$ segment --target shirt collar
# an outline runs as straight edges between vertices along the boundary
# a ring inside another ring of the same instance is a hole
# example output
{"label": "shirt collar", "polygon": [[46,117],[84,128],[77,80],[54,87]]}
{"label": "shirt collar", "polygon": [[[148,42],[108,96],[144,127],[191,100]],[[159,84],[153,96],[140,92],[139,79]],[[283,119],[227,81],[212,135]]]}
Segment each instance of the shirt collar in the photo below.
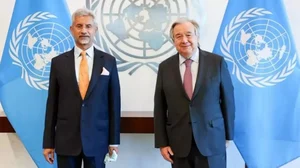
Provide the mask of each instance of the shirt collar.
{"label": "shirt collar", "polygon": [[[192,55],[190,59],[194,62],[198,63],[199,61],[199,49],[197,48],[196,52]],[[181,65],[185,62],[186,58],[179,54],[179,59],[180,65]]]}
{"label": "shirt collar", "polygon": [[[93,44],[91,47],[86,50],[87,55],[88,57],[86,58],[93,58],[94,56],[94,49]],[[74,55],[77,56],[76,58],[80,57],[80,55],[82,51],[83,50],[78,47],[76,45],[74,48]]]}

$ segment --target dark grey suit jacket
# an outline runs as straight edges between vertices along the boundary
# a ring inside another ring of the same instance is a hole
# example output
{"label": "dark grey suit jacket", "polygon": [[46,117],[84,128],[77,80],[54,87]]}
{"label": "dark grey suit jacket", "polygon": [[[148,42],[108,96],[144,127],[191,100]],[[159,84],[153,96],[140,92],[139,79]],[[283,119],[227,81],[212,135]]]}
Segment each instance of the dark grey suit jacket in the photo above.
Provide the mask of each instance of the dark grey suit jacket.
{"label": "dark grey suit jacket", "polygon": [[166,146],[170,146],[177,157],[186,157],[190,150],[193,135],[200,152],[205,156],[209,156],[223,153],[226,151],[225,140],[233,140],[235,110],[233,88],[229,72],[225,61],[222,57],[199,49],[199,63],[197,79],[191,101],[185,93],[180,74],[179,65],[179,53],[162,62],[159,66],[158,74],[155,93],[154,117],[155,135],[155,147],[159,148]]}

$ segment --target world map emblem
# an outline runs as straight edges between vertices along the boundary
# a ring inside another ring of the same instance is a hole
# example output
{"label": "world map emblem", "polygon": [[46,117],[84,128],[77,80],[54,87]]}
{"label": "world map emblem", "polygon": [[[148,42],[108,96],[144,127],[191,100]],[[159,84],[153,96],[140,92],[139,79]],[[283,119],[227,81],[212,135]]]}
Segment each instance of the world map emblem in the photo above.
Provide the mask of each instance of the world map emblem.
{"label": "world map emblem", "polygon": [[151,0],[138,0],[134,1],[128,0],[104,0],[102,1],[87,1],[87,6],[96,13],[98,18],[99,32],[98,36],[96,39],[96,43],[100,48],[116,57],[119,71],[130,71],[127,73],[132,74],[142,66],[146,66],[156,72],[157,72],[158,63],[176,53],[175,49],[172,42],[169,37],[169,29],[174,20],[180,17],[187,17],[188,13],[188,2],[185,0],[174,1],[168,0],[163,1]]}
{"label": "world map emblem", "polygon": [[13,64],[21,67],[22,71],[21,77],[25,80],[28,85],[39,90],[48,90],[51,61],[52,58],[72,48],[74,44],[73,38],[68,30],[61,25],[55,22],[54,23],[56,16],[48,12],[38,12],[27,16],[24,20],[20,21],[17,27],[13,31],[10,42],[9,54],[13,60]]}
{"label": "world map emblem", "polygon": [[285,28],[278,22],[265,16],[273,14],[273,13],[263,8],[253,8],[242,12],[239,15],[235,16],[225,28],[224,33],[221,39],[221,51],[224,55],[226,60],[233,63],[232,73],[236,75],[237,79],[241,82],[250,86],[257,87],[264,87],[273,86],[283,81],[293,72],[297,62],[297,54],[292,48],[291,39]]}

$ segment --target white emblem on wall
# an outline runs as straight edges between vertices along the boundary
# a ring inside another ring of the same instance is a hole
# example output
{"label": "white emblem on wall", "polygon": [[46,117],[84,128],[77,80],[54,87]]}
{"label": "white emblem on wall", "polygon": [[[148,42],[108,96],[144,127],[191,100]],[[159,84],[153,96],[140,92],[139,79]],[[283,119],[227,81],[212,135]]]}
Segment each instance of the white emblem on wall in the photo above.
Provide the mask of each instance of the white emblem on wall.
{"label": "white emblem on wall", "polygon": [[176,53],[176,51],[172,42],[169,37],[169,28],[173,21],[180,17],[188,17],[188,4],[187,0],[181,0],[177,1],[167,0],[162,1],[150,0],[145,1],[141,0],[132,1],[128,0],[110,1],[112,0],[94,1],[87,0],[87,7],[94,11],[98,17],[99,33],[95,42],[100,48],[116,57],[119,71],[128,71],[129,75],[133,73],[141,67],[145,66],[156,72],[158,67],[158,64],[170,56]]}

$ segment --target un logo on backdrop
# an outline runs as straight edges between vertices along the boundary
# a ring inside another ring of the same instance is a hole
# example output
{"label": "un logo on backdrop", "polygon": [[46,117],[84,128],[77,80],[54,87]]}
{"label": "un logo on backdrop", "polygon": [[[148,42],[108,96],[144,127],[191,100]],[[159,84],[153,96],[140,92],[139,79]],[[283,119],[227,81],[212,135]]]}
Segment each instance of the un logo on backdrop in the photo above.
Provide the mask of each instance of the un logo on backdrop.
{"label": "un logo on backdrop", "polygon": [[52,22],[45,21],[51,19],[56,18],[56,16],[51,14],[47,12],[38,12],[28,16],[23,20],[19,22],[18,26],[14,29],[11,37],[10,44],[9,54],[13,60],[13,64],[20,66],[22,69],[22,77],[30,87],[33,87],[40,90],[47,90],[49,82],[48,80],[50,72],[51,59],[59,54],[71,49],[74,43],[71,35],[68,30],[59,24]]}
{"label": "un logo on backdrop", "polygon": [[[188,12],[188,4],[185,0],[181,0],[177,2],[168,0],[164,1],[148,0],[150,1],[138,0],[134,1],[128,0],[113,1],[107,0],[100,1],[93,1],[89,7],[95,12],[99,18],[98,24],[100,28],[99,31],[99,35],[96,41],[100,48],[116,57],[119,71],[124,71],[129,70],[129,74],[133,73],[141,67],[146,66],[157,72],[158,63],[176,52],[176,51],[169,37],[169,30],[170,26],[175,19],[179,17],[186,17]],[[91,2],[87,0],[87,4]]]}
{"label": "un logo on backdrop", "polygon": [[291,40],[288,33],[283,26],[274,20],[263,17],[266,15],[271,15],[272,13],[262,8],[254,8],[242,12],[231,20],[230,24],[226,26],[222,39],[221,51],[225,55],[225,59],[233,63],[233,70],[239,81],[250,86],[263,87],[276,85],[276,84],[285,80],[287,76],[291,74],[296,66],[297,56],[291,48]]}

